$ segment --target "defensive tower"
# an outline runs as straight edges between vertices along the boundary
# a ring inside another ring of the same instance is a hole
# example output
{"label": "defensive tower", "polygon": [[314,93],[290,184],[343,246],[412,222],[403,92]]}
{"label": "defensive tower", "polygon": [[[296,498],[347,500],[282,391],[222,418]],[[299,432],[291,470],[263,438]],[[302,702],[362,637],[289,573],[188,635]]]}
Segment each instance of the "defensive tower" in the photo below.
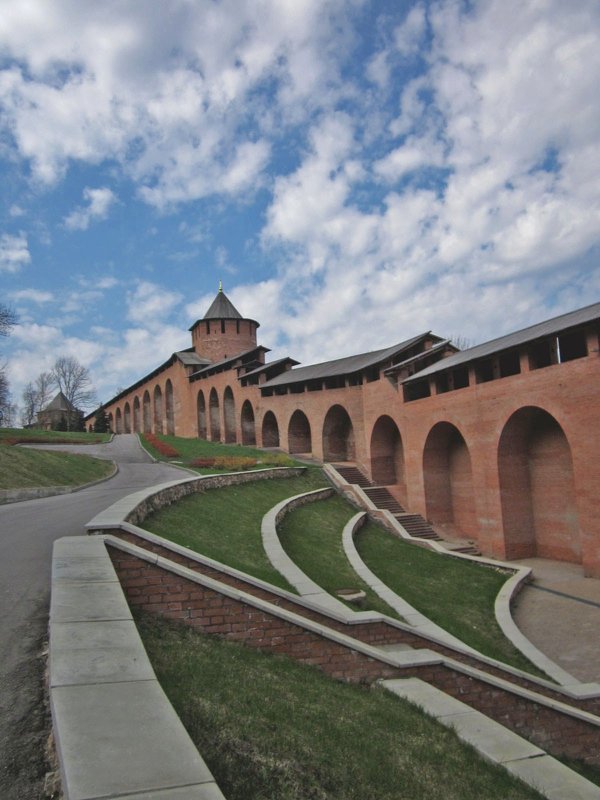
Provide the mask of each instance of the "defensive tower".
{"label": "defensive tower", "polygon": [[260,324],[253,319],[243,318],[224,292],[220,281],[218,292],[210,307],[202,319],[196,321],[190,328],[192,335],[192,344],[197,355],[208,359],[214,363],[250,350],[257,347],[257,329]]}

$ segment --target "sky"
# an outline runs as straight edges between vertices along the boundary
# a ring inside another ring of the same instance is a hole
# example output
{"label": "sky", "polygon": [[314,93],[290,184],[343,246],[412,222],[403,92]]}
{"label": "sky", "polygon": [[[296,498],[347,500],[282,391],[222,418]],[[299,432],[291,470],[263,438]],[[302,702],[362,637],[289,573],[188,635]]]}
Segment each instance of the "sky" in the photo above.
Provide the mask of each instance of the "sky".
{"label": "sky", "polygon": [[600,300],[600,4],[593,0],[159,0],[0,0],[0,302],[16,310],[20,322],[0,345],[14,401],[19,404],[23,387],[62,355],[72,355],[88,368],[101,402],[191,344],[188,327],[205,314],[222,279],[224,290],[243,316],[260,321],[259,343],[271,348],[269,360],[289,355],[306,364],[385,347],[427,330],[474,344]]}

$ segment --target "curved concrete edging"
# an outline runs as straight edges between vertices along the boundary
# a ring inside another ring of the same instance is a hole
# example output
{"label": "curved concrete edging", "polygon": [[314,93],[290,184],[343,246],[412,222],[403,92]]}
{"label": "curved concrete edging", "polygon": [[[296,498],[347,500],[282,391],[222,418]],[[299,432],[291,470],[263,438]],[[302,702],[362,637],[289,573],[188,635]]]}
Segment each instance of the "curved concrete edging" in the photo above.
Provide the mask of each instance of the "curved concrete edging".
{"label": "curved concrete edging", "polygon": [[0,490],[0,504],[6,504],[28,500],[45,498],[59,495],[70,494],[86,489],[105,482],[113,478],[118,473],[119,469],[117,462],[113,462],[113,471],[109,474],[103,477],[87,483],[76,486],[59,487],[41,487]]}
{"label": "curved concrete edging", "polygon": [[387,510],[378,509],[359,486],[344,482],[338,472],[329,464],[325,464],[324,470],[333,483],[343,492],[347,492],[353,496],[357,502],[395,531],[402,539],[447,555],[485,565],[512,571],[513,575],[506,581],[496,598],[494,609],[497,622],[508,640],[537,667],[548,675],[561,686],[569,690],[576,697],[587,698],[600,695],[600,683],[583,683],[562,668],[534,646],[521,632],[512,618],[511,603],[518,592],[531,575],[531,568],[508,562],[502,562],[482,556],[476,556],[449,550],[439,542],[412,537],[395,517]]}
{"label": "curved concrete edging", "polygon": [[355,572],[374,592],[420,633],[424,632],[432,635],[437,639],[448,644],[454,648],[474,654],[479,657],[484,655],[436,624],[416,609],[382,582],[367,566],[357,551],[354,541],[354,535],[368,518],[367,512],[358,512],[344,527],[342,538],[344,551]]}
{"label": "curved concrete edging", "polygon": [[[319,594],[297,595],[182,546],[137,526],[126,520],[139,505],[140,499],[160,496],[165,489],[190,481],[185,479],[148,488],[128,496],[108,509],[95,517],[85,526],[89,534],[102,534],[105,540],[122,541],[110,535],[110,531],[122,530],[134,534],[139,538],[158,545],[199,564],[214,568],[226,574],[239,578],[247,583],[289,600],[308,609],[324,612],[332,618],[350,625],[384,620],[391,626],[414,632],[433,643],[455,647],[447,641],[440,641],[434,632],[423,629],[417,630],[412,625],[373,611],[353,611],[342,603],[319,604]],[[472,651],[482,663],[497,667],[508,673],[577,699],[587,699],[599,695],[598,688],[595,684],[561,686],[479,653]],[[252,473],[231,473],[217,478],[254,474],[256,479],[265,478],[266,469]],[[216,476],[199,476],[206,481]],[[461,652],[465,651],[466,645],[459,643]],[[297,468],[274,468],[280,470],[288,470]],[[319,593],[324,594],[320,586]]]}
{"label": "curved concrete edging", "polygon": [[287,554],[281,544],[277,530],[277,526],[286,514],[298,506],[328,498],[334,494],[334,488],[324,488],[315,490],[288,498],[280,502],[266,513],[262,519],[261,528],[262,541],[265,552],[271,564],[298,592],[301,597],[307,597],[320,607],[336,611],[345,615],[353,613],[340,601],[327,592],[300,569]]}

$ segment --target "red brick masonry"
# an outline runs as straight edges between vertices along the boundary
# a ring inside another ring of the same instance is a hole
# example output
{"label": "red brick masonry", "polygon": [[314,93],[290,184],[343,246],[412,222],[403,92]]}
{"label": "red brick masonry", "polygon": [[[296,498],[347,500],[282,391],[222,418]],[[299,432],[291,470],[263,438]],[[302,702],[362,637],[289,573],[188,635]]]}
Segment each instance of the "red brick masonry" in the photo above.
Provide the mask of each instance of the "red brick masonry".
{"label": "red brick masonry", "polygon": [[[479,710],[554,755],[564,755],[600,765],[600,719],[587,718],[586,712],[552,707],[518,693],[518,682],[508,675],[516,690],[485,681],[485,677],[463,672],[460,664],[438,663],[403,668],[396,666],[383,654],[367,652],[359,640],[371,644],[406,641],[412,637],[412,644],[433,649],[431,641],[381,622],[349,626],[313,612],[310,616],[327,630],[317,629],[298,605],[293,607],[294,617],[286,611],[249,596],[231,596],[236,590],[225,585],[225,574],[216,575],[222,583],[198,575],[197,579],[177,574],[178,565],[149,563],[157,557],[140,551],[136,553],[125,552],[115,543],[109,543],[108,550],[130,605],[179,621],[203,631],[268,651],[287,655],[307,664],[316,666],[334,678],[351,682],[371,683],[382,678],[418,677]],[[198,564],[188,560],[186,565],[198,570]],[[457,653],[446,648],[448,654],[457,659]],[[167,552],[170,559],[186,561]],[[540,688],[532,683],[533,691]]]}

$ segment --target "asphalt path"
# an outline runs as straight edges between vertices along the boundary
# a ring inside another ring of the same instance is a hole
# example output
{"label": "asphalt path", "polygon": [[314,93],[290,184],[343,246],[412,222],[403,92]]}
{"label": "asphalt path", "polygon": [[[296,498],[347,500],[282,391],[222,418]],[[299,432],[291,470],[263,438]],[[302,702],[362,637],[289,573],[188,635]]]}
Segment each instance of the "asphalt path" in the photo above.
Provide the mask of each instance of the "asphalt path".
{"label": "asphalt path", "polygon": [[70,494],[9,504],[0,506],[0,799],[5,800],[38,800],[44,796],[43,785],[47,764],[44,752],[50,728],[44,681],[49,606],[52,544],[55,540],[66,535],[82,535],[86,522],[122,497],[142,488],[184,477],[186,473],[162,463],[154,463],[141,447],[135,435],[120,435],[109,444],[80,446],[51,446],[46,449],[61,449],[113,460],[119,465],[119,472],[109,480]]}

